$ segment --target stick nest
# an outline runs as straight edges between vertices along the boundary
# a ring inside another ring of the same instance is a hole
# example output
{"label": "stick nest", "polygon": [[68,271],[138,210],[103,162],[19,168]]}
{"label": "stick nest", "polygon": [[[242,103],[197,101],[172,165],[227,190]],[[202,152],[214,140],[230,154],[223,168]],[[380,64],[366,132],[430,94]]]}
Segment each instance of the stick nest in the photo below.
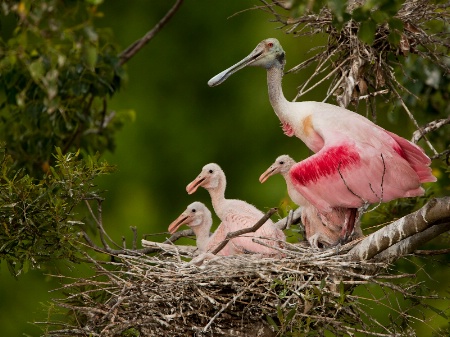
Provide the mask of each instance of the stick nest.
{"label": "stick nest", "polygon": [[[383,278],[403,278],[411,275],[380,276],[379,272],[384,270],[388,265],[371,262],[350,262],[341,252],[334,249],[319,253],[311,249],[290,245],[285,258],[279,260],[245,255],[215,259],[198,266],[186,263],[178,253],[170,256],[120,256],[121,262],[100,263],[92,260],[96,268],[95,277],[73,281],[62,288],[68,295],[56,301],[57,306],[69,311],[76,320],[73,325],[52,323],[57,326],[56,330],[46,331],[46,335],[95,336],[284,336],[288,333],[314,331],[322,334],[327,330],[337,334],[353,334],[358,331],[364,331],[367,336],[391,336],[397,333],[393,326],[385,326],[372,317],[367,304],[377,300],[375,295],[364,298],[349,294],[355,285],[378,284],[384,292],[399,291],[406,297],[414,297],[413,290],[400,289],[392,283],[380,280]],[[399,311],[399,316],[408,314]]]}
{"label": "stick nest", "polygon": [[[338,104],[345,107],[351,102],[357,104],[360,99],[372,98],[379,95],[391,95],[396,99],[401,99],[400,93],[408,92],[396,78],[402,74],[400,58],[410,55],[417,55],[420,59],[427,60],[441,68],[444,76],[448,76],[450,72],[448,60],[448,51],[450,44],[448,27],[450,18],[448,10],[450,3],[438,4],[425,0],[415,0],[405,1],[390,23],[377,24],[373,44],[362,42],[358,35],[361,27],[360,23],[354,20],[347,21],[340,29],[336,29],[336,20],[331,10],[325,7],[318,13],[307,13],[297,18],[285,17],[274,10],[273,6],[262,0],[266,5],[265,10],[270,12],[288,33],[298,36],[308,36],[324,33],[328,36],[327,44],[318,49],[314,49],[314,55],[303,62],[291,68],[288,72],[297,72],[316,63],[315,73],[299,89],[294,101],[326,80],[331,80],[327,98],[331,95],[335,95]],[[356,1],[348,10],[351,11],[362,3]],[[273,0],[274,4],[289,9],[279,1]]]}

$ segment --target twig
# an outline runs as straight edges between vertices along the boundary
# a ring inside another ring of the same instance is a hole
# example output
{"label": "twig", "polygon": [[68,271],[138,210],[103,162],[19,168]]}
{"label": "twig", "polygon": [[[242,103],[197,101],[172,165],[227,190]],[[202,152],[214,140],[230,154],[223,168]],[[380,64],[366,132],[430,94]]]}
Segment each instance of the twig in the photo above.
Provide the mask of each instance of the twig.
{"label": "twig", "polygon": [[450,248],[445,249],[429,250],[416,250],[415,249],[414,254],[419,255],[423,255],[427,256],[434,255],[441,255],[450,253]]}
{"label": "twig", "polygon": [[450,154],[450,150],[446,150],[442,152],[435,155],[431,157],[432,160],[442,157],[446,156],[446,161],[447,165],[450,165],[449,158]]}
{"label": "twig", "polygon": [[[412,120],[418,131],[422,130],[421,129],[413,115],[409,110],[399,93],[393,88],[392,89],[393,91],[397,97],[399,99],[402,106],[410,118]],[[433,146],[430,142],[425,135],[426,134],[421,133],[421,135],[424,139],[426,143],[429,147],[434,153],[436,156],[437,152]]]}
{"label": "twig", "polygon": [[[203,328],[203,332],[206,332],[209,328],[215,319],[225,310],[248,290],[248,288],[244,288],[241,292],[236,295],[218,311],[210,320],[207,325]],[[256,279],[250,286],[250,288],[256,284],[258,281],[259,283],[259,279]]]}
{"label": "twig", "polygon": [[382,90],[367,94],[368,95],[363,95],[358,97],[358,100],[366,99],[370,97],[374,97],[380,95],[381,95],[389,93],[389,89],[386,89]]}
{"label": "twig", "polygon": [[137,230],[136,226],[130,226],[131,231],[132,229],[133,234],[132,249],[135,250],[137,249]]}
{"label": "twig", "polygon": [[234,232],[231,232],[227,233],[226,237],[211,253],[215,255],[223,249],[227,244],[230,240],[241,235],[249,233],[254,232],[262,226],[270,217],[272,215],[277,212],[277,208],[271,208],[256,224],[251,227],[242,229]]}
{"label": "twig", "polygon": [[121,66],[128,61],[154,37],[167,23],[173,16],[182,4],[184,0],[177,0],[173,6],[166,14],[153,28],[153,29],[148,32],[140,39],[136,41],[121,53],[119,56],[120,59],[119,64]]}
{"label": "twig", "polygon": [[187,229],[180,231],[176,232],[169,237],[164,243],[174,242],[183,237],[190,237],[195,236],[195,234],[192,229]]}
{"label": "twig", "polygon": [[450,117],[447,117],[449,118],[436,120],[429,123],[414,132],[411,141],[416,144],[424,135],[431,132],[436,130],[445,125],[450,123]]}

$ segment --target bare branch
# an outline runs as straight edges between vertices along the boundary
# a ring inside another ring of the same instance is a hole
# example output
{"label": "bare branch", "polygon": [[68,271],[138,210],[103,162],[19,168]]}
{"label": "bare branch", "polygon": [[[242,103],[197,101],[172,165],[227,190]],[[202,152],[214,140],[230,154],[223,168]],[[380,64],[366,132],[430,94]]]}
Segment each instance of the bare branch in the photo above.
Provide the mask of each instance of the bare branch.
{"label": "bare branch", "polygon": [[420,246],[438,236],[450,230],[450,222],[446,222],[444,223],[435,225],[419,233],[413,235],[393,245],[379,254],[373,258],[377,261],[381,261],[388,262],[396,260],[403,256],[407,255],[412,253],[420,255],[432,255],[445,254],[450,252],[450,249],[432,250],[415,250]]}
{"label": "bare branch", "polygon": [[159,22],[153,28],[153,29],[148,32],[140,39],[136,41],[126,49],[119,55],[120,60],[119,63],[120,66],[124,64],[128,61],[141,49],[162,29],[173,16],[180,7],[184,0],[177,0],[173,6]]}
{"label": "bare branch", "polygon": [[[390,247],[403,240],[418,233],[425,231],[429,227],[450,221],[450,197],[443,197],[445,198],[432,199],[419,210],[404,217],[386,226],[362,240],[360,244],[353,248],[348,254],[350,259],[355,260],[368,260],[379,254]],[[413,251],[418,247],[414,246]]]}
{"label": "bare branch", "polygon": [[432,132],[436,130],[445,125],[450,123],[450,117],[447,117],[449,118],[436,120],[429,123],[414,132],[411,141],[416,144],[425,134]]}

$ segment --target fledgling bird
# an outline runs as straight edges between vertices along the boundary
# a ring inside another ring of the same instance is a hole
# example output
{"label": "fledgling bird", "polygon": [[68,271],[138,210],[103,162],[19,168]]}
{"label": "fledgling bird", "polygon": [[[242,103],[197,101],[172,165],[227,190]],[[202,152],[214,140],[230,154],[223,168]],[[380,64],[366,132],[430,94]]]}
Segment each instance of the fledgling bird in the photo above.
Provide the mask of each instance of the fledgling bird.
{"label": "fledgling bird", "polygon": [[[228,231],[226,227],[221,224],[211,236],[210,232],[213,222],[210,210],[202,203],[197,201],[192,203],[169,225],[168,230],[171,234],[175,233],[181,225],[187,225],[192,229],[196,236],[196,244],[200,254],[213,251],[225,238]],[[232,246],[229,242],[224,248],[217,253],[217,255],[227,256],[236,254]]]}
{"label": "fledgling bird", "polygon": [[285,53],[277,39],[271,38],[261,41],[254,50],[241,61],[215,76],[207,83],[211,86],[219,85],[235,72],[247,66],[258,66],[267,69],[267,80],[270,103],[281,122],[284,133],[288,136],[295,136],[301,139],[315,154],[293,166],[290,175],[295,188],[325,216],[337,207],[352,208],[353,215],[343,228],[343,233],[350,233],[353,227],[357,208],[373,203],[386,202],[398,198],[420,196],[425,193],[420,183],[437,181],[429,167],[431,160],[420,147],[399,136],[380,127],[361,115],[341,107],[326,103],[310,101],[304,102],[289,102],[284,96],[282,89],[283,70],[286,62]]}
{"label": "fledgling bird", "polygon": [[[327,217],[319,213],[316,207],[315,207],[294,188],[289,172],[292,166],[296,164],[295,160],[287,155],[281,155],[275,161],[260,177],[259,180],[262,184],[270,177],[277,174],[282,175],[285,180],[289,197],[294,203],[301,207],[301,220],[305,228],[306,238],[312,247],[316,248],[336,246],[339,243],[343,243],[342,228],[348,217],[351,216],[351,210],[343,208],[333,208],[332,212],[326,213]],[[354,220],[356,221],[353,233],[345,233],[344,237],[350,237],[355,238],[362,237],[362,232],[359,225],[359,220]]]}
{"label": "fledgling bird", "polygon": [[[222,222],[221,226],[232,232],[255,225],[265,214],[259,210],[254,206],[242,200],[225,198],[226,178],[224,173],[220,166],[214,163],[210,163],[203,167],[200,174],[190,183],[186,187],[188,194],[194,193],[200,186],[204,188],[209,192],[215,212]],[[274,224],[269,218],[256,232],[237,237],[231,240],[232,246],[241,253],[253,253],[273,257],[281,257],[279,251],[265,246],[253,241],[252,239],[260,237],[262,242],[271,247],[282,247],[282,243],[286,240],[284,233],[274,225]]]}

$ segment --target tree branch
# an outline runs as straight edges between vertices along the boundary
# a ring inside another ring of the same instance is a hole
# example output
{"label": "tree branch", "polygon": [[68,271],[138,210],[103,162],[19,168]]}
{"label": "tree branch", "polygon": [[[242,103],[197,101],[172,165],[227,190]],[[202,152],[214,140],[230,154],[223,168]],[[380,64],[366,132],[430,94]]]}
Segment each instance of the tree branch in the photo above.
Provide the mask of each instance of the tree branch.
{"label": "tree branch", "polygon": [[[348,255],[351,260],[368,260],[372,258],[403,240],[419,233],[423,232],[430,227],[436,225],[448,222],[450,221],[450,196],[437,199],[432,199],[419,210],[407,215],[400,219],[382,228],[376,232],[368,236],[349,252]],[[432,238],[433,230],[428,233],[421,236],[417,236],[409,242],[413,246],[411,250],[399,246],[390,249],[393,251],[397,250],[398,254],[406,252],[412,252],[420,245]],[[387,252],[385,257],[393,256],[391,252]],[[434,236],[439,235],[434,232]]]}
{"label": "tree branch", "polygon": [[433,121],[420,128],[414,132],[411,141],[416,144],[417,144],[418,141],[426,134],[434,131],[445,125],[450,123],[450,117],[449,117],[445,119],[441,119]]}
{"label": "tree branch", "polygon": [[450,252],[450,249],[432,250],[423,250],[417,251],[416,249],[420,246],[441,234],[449,230],[450,230],[450,222],[444,222],[444,223],[435,225],[421,232],[411,236],[399,242],[380,253],[375,256],[374,259],[376,261],[384,261],[391,262],[401,257],[412,253],[422,255],[432,255],[445,254]]}
{"label": "tree branch", "polygon": [[167,23],[173,16],[180,7],[184,0],[177,0],[173,6],[159,22],[153,28],[153,29],[148,32],[140,39],[136,41],[132,44],[119,55],[120,60],[119,65],[121,66],[131,59],[134,55],[148,43]]}

